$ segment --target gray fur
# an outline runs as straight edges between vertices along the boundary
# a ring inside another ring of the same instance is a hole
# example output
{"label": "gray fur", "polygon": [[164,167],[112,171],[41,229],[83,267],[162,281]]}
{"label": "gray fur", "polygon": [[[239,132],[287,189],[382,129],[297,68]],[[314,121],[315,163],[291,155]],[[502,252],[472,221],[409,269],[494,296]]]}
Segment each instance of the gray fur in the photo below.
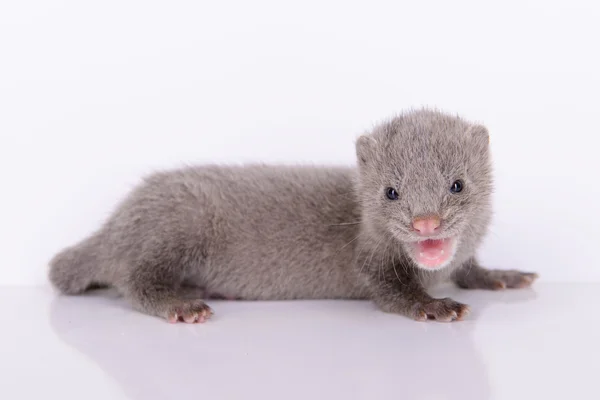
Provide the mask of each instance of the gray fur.
{"label": "gray fur", "polygon": [[[94,286],[113,285],[140,311],[175,321],[181,317],[187,322],[203,321],[212,313],[202,298],[216,295],[247,300],[317,299],[372,299],[382,310],[420,319],[432,318],[443,321],[459,319],[468,312],[467,306],[448,299],[432,299],[425,291],[431,284],[450,278],[464,288],[483,288],[518,287],[530,284],[536,275],[510,271],[488,271],[478,265],[474,255],[486,232],[491,216],[492,173],[486,128],[440,112],[425,109],[406,113],[380,125],[357,140],[358,168],[248,165],[244,166],[203,166],[153,174],[133,191],[99,230],[81,243],[62,251],[50,262],[50,281],[64,294],[78,294]],[[452,261],[442,269],[431,271],[420,268],[411,258],[406,245],[419,239],[409,227],[414,216],[436,214],[442,216],[442,227],[439,237],[458,237],[458,246]],[[400,199],[391,203],[383,194],[386,187],[397,188]],[[466,182],[463,192],[455,195],[448,190],[457,178]],[[204,293],[189,296],[196,289]]]}

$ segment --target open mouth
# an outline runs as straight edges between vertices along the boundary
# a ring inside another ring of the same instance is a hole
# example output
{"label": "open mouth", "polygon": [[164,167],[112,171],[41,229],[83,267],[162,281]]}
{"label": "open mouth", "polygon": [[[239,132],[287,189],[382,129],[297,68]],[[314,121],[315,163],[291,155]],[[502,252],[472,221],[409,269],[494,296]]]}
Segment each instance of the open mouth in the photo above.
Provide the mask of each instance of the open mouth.
{"label": "open mouth", "polygon": [[413,257],[420,266],[434,269],[443,266],[453,257],[455,241],[452,237],[446,239],[429,239],[413,243],[411,245],[413,253]]}

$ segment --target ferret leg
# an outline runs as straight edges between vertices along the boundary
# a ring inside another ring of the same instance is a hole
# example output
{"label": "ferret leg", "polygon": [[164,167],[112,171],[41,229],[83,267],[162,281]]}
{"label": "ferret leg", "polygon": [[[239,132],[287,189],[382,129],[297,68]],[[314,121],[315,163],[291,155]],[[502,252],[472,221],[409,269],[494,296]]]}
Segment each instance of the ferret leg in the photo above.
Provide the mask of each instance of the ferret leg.
{"label": "ferret leg", "polygon": [[448,298],[436,299],[427,294],[420,282],[418,272],[412,266],[390,265],[384,271],[378,270],[376,261],[366,272],[372,299],[380,309],[386,312],[400,314],[419,321],[424,321],[430,319],[442,322],[449,322],[463,319],[469,312],[468,306]]}
{"label": "ferret leg", "polygon": [[452,275],[453,281],[460,287],[466,289],[477,289],[500,290],[507,288],[522,288],[529,287],[539,277],[536,273],[517,271],[519,270],[491,270],[481,267],[475,258],[468,261]]}
{"label": "ferret leg", "polygon": [[175,263],[170,263],[166,260],[154,259],[138,263],[129,273],[127,279],[120,283],[119,288],[135,308],[142,312],[167,319],[170,323],[175,323],[180,320],[189,323],[205,322],[213,313],[210,307],[200,298],[191,298],[188,290],[182,290],[181,284],[182,268]]}

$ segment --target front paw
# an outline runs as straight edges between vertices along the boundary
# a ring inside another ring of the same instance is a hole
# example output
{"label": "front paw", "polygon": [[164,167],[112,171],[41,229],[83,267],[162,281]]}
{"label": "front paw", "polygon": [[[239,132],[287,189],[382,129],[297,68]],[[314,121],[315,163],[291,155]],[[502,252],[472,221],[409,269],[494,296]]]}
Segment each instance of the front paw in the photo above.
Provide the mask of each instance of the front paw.
{"label": "front paw", "polygon": [[416,303],[412,308],[410,316],[419,321],[425,321],[429,319],[441,322],[449,322],[461,320],[469,314],[470,310],[467,305],[457,302],[449,298],[444,298],[442,299],[432,299],[428,301]]}
{"label": "front paw", "polygon": [[484,272],[472,277],[470,280],[467,274],[466,279],[460,280],[458,283],[460,287],[468,289],[479,289],[500,290],[508,288],[525,288],[531,286],[534,281],[538,278],[538,274],[534,273],[518,271],[519,270],[484,270]]}

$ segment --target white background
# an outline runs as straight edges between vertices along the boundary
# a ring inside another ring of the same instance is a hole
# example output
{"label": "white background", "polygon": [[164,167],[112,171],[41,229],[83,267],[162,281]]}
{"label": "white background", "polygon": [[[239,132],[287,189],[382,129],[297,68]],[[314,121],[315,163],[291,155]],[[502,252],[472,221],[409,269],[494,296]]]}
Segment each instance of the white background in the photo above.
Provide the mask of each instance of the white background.
{"label": "white background", "polygon": [[497,178],[495,222],[480,257],[488,266],[537,270],[546,281],[600,281],[598,204],[600,165],[598,152],[600,72],[600,3],[596,1],[437,1],[197,1],[158,1],[2,0],[0,7],[0,240],[1,251],[0,284],[45,284],[47,260],[62,247],[73,243],[96,228],[139,177],[156,169],[186,163],[263,161],[267,162],[346,164],[354,163],[354,138],[377,122],[403,109],[423,105],[435,106],[485,123],[491,131]]}

